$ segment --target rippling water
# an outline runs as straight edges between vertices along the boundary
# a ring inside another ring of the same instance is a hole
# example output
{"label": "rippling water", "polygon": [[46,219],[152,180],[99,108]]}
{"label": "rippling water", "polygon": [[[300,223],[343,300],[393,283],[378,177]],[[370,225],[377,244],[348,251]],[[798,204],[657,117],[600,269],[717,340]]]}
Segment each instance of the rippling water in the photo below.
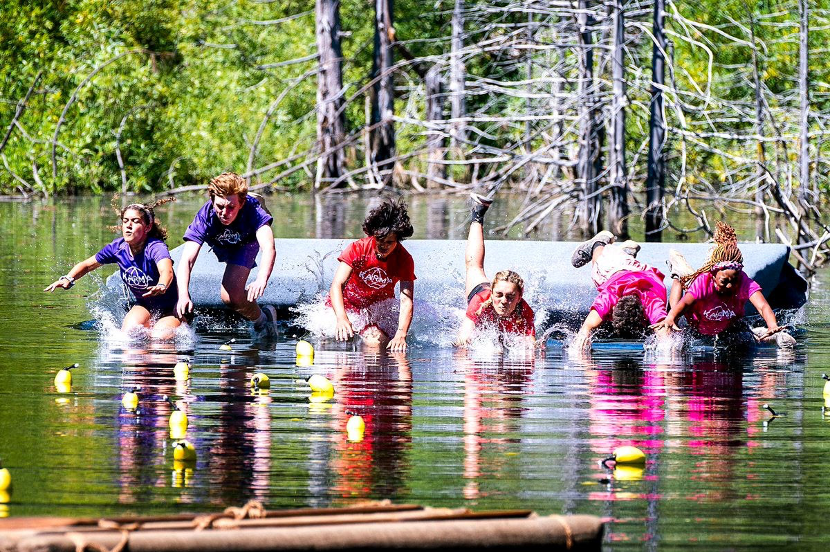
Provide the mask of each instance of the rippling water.
{"label": "rippling water", "polygon": [[[15,489],[0,514],[85,516],[215,510],[256,498],[271,508],[342,505],[373,499],[478,509],[527,508],[543,513],[590,513],[608,518],[606,544],[609,549],[675,548],[736,549],[825,548],[830,419],[823,416],[822,371],[829,371],[826,273],[815,282],[803,331],[795,353],[764,348],[738,358],[724,359],[703,351],[676,356],[649,354],[630,344],[603,344],[586,357],[571,357],[552,339],[542,355],[501,357],[415,344],[406,355],[376,355],[342,344],[317,342],[313,365],[296,366],[294,328],[285,325],[277,339],[252,340],[246,332],[214,324],[170,345],[122,343],[88,321],[96,311],[100,277],[86,277],[68,293],[48,295],[39,291],[75,262],[94,253],[113,236],[106,229],[112,215],[105,203],[90,200],[66,205],[0,205],[0,353],[0,457],[13,474]],[[348,204],[340,228],[322,230],[312,202],[275,199],[286,221],[278,236],[314,236],[334,232],[357,237],[363,204]],[[162,395],[176,399],[191,420],[186,434],[198,452],[196,464],[174,463],[168,420],[171,408]],[[457,237],[465,214],[460,202],[441,200],[448,206],[440,233],[424,221],[437,209],[431,204],[412,206],[419,233]],[[604,470],[599,464],[616,446],[633,443],[649,455],[645,469]],[[331,379],[337,391],[329,402],[312,398],[304,378],[319,373]],[[166,215],[172,236],[179,236],[200,202],[193,199]],[[59,393],[52,381],[58,368],[78,361],[71,390]],[[361,415],[367,425],[361,441],[350,441],[344,427],[352,414]],[[120,404],[123,391],[141,387],[139,413],[126,412]],[[171,368],[182,356],[192,359],[191,380],[178,383]],[[271,376],[270,393],[252,394],[250,376],[261,371]],[[761,406],[767,402],[783,415],[773,419]],[[217,348],[233,336],[237,339],[230,353]]]}

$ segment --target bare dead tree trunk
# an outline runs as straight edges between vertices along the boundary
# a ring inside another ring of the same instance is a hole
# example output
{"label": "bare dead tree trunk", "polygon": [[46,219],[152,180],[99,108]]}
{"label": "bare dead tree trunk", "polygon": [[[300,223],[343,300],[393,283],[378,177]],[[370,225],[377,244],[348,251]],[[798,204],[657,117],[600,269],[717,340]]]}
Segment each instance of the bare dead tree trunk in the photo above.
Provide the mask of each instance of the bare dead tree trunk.
{"label": "bare dead tree trunk", "polygon": [[465,90],[466,69],[461,52],[464,47],[464,0],[455,0],[451,23],[450,83],[449,84],[452,122],[450,131],[451,141],[450,147],[454,149],[463,149],[466,139],[466,129],[463,119],[466,115]]}
{"label": "bare dead tree trunk", "polygon": [[628,184],[625,154],[625,108],[627,104],[624,76],[624,40],[625,36],[624,23],[624,0],[615,0],[612,10],[613,40],[613,46],[611,56],[613,93],[611,114],[612,120],[612,137],[610,146],[609,179],[611,186],[609,193],[608,225],[611,231],[623,240],[629,239],[627,219],[629,213],[628,202]]}
{"label": "bare dead tree trunk", "polygon": [[426,92],[426,120],[436,128],[432,128],[428,131],[427,142],[427,155],[428,159],[427,174],[427,188],[438,188],[442,185],[439,180],[446,180],[446,166],[443,162],[446,142],[443,126],[439,123],[444,120],[443,110],[444,106],[444,90],[441,71],[443,66],[437,64],[432,66],[426,74],[425,82]]}
{"label": "bare dead tree trunk", "polygon": [[383,179],[386,184],[391,180],[393,167],[392,162],[395,155],[395,135],[393,119],[394,113],[394,90],[392,69],[393,63],[392,43],[394,39],[394,29],[392,25],[393,9],[393,0],[375,0],[375,29],[373,63],[371,76],[373,80],[377,79],[373,87],[371,118],[372,127],[371,138],[372,149],[371,158],[378,171],[384,171]]}
{"label": "bare dead tree trunk", "polygon": [[580,138],[577,170],[579,179],[582,183],[582,195],[579,206],[579,219],[583,234],[589,235],[597,232],[599,228],[600,197],[597,191],[595,166],[596,146],[596,132],[593,66],[592,31],[590,27],[592,20],[587,13],[589,7],[588,0],[580,0],[577,18],[578,28],[580,70],[578,90],[579,104]]}
{"label": "bare dead tree trunk", "polygon": [[808,135],[809,127],[809,114],[810,108],[808,90],[809,83],[808,52],[809,21],[808,0],[799,0],[800,29],[799,34],[799,70],[798,75],[800,107],[799,132],[800,140],[800,155],[799,161],[800,167],[799,190],[798,196],[802,214],[806,214],[808,209],[810,188],[810,172],[809,139]]}
{"label": "bare dead tree trunk", "polygon": [[340,0],[316,0],[316,38],[318,54],[317,119],[317,137],[320,156],[317,161],[317,175],[314,188],[319,188],[322,181],[328,181],[339,178],[345,171],[345,152],[341,145],[345,136],[345,113],[343,109],[342,51],[340,37],[340,17],[339,12]]}
{"label": "bare dead tree trunk", "polygon": [[654,39],[652,61],[652,79],[650,113],[650,126],[649,147],[647,165],[646,198],[647,202],[645,226],[645,237],[647,242],[658,242],[662,240],[663,210],[662,206],[665,183],[665,161],[663,153],[666,136],[666,127],[663,110],[663,97],[662,90],[665,80],[665,60],[664,55],[666,43],[664,32],[664,12],[665,0],[655,0],[653,16],[653,33]]}
{"label": "bare dead tree trunk", "polygon": [[750,20],[750,37],[752,41],[753,78],[755,109],[755,131],[759,139],[757,145],[757,163],[755,173],[756,184],[758,188],[755,195],[756,238],[764,239],[764,226],[762,218],[764,214],[763,204],[764,194],[764,187],[761,183],[765,181],[765,175],[764,166],[766,162],[765,141],[764,143],[765,132],[764,109],[763,95],[758,56],[755,33],[756,23],[754,12],[747,6],[748,13]]}

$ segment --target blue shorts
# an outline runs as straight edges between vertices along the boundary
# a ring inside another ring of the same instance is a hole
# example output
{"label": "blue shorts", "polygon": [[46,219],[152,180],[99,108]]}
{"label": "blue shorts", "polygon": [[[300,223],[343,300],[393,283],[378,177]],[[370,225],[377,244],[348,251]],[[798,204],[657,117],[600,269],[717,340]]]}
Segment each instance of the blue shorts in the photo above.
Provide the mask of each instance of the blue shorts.
{"label": "blue shorts", "polygon": [[258,242],[254,241],[249,243],[231,248],[214,247],[213,251],[219,262],[237,265],[251,269],[256,266],[255,260],[260,248]]}

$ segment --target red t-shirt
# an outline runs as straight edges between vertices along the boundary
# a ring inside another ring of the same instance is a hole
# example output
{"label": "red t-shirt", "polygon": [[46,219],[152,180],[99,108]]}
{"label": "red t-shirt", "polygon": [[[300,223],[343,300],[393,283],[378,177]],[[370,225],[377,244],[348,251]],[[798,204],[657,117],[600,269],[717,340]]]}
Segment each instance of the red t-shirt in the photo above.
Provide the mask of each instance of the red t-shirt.
{"label": "red t-shirt", "polygon": [[394,297],[394,288],[398,281],[413,281],[417,278],[414,273],[414,262],[412,257],[399,242],[395,249],[383,260],[379,260],[376,255],[375,237],[371,236],[352,242],[337,259],[352,267],[352,272],[343,289],[345,309],[352,311],[359,310],[379,301]]}
{"label": "red t-shirt", "polygon": [[491,303],[479,312],[478,312],[482,304],[491,297],[491,289],[487,288],[474,295],[470,301],[465,315],[474,322],[476,326],[489,325],[497,328],[500,332],[532,336],[535,337],[534,316],[533,311],[523,298],[510,316],[504,317],[498,316]]}

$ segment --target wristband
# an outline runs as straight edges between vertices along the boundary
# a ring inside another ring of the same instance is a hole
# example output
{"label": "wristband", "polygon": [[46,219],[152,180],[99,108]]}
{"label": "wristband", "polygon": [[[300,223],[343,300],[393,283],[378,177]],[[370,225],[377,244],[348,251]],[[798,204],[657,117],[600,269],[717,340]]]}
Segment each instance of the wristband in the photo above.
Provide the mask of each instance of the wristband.
{"label": "wristband", "polygon": [[69,283],[68,289],[75,285],[75,278],[72,277],[68,275],[62,275],[64,276],[60,276],[59,281],[62,280],[67,280]]}
{"label": "wristband", "polygon": [[157,285],[156,283],[156,287],[161,287],[165,290],[169,289],[168,288],[167,285],[160,282]]}

